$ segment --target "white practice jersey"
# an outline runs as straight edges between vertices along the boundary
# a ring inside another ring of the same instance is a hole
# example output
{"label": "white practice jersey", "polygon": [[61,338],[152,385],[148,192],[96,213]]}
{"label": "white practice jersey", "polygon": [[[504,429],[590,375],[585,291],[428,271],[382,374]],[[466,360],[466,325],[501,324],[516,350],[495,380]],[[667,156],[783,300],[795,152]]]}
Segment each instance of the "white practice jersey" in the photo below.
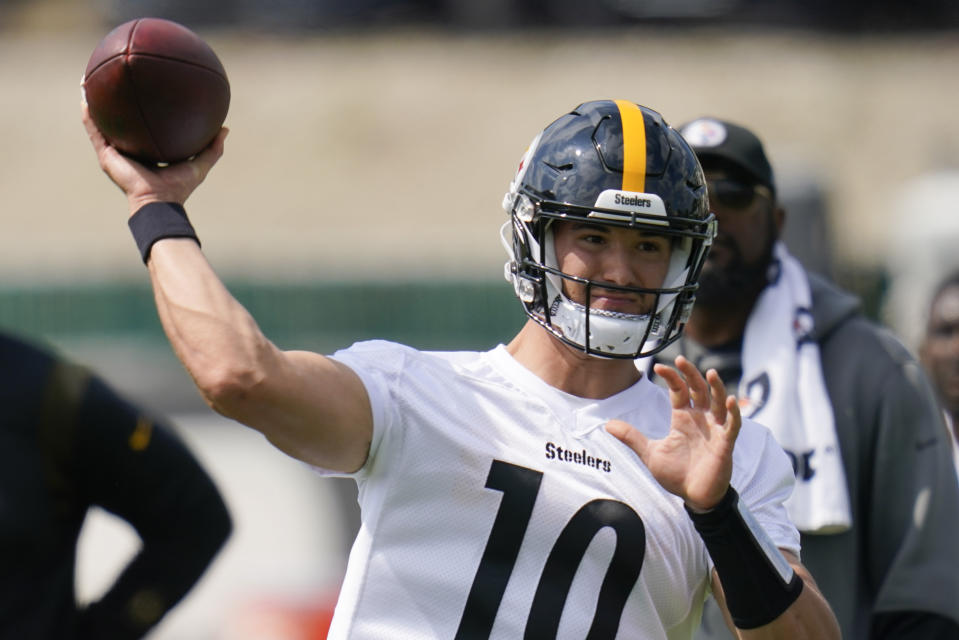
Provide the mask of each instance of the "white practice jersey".
{"label": "white practice jersey", "polygon": [[[369,460],[357,474],[362,525],[352,550],[329,638],[339,640],[514,639],[690,639],[709,589],[710,559],[679,498],[662,489],[633,452],[603,429],[610,418],[624,419],[654,439],[669,431],[671,409],[666,391],[644,379],[628,389],[603,401],[578,398],[552,388],[513,359],[502,345],[489,352],[432,353],[374,340],[336,353],[334,357],[357,372],[369,393],[375,422]],[[732,484],[777,546],[799,552],[799,537],[782,504],[792,490],[793,474],[788,459],[764,428],[747,421],[736,444]]]}

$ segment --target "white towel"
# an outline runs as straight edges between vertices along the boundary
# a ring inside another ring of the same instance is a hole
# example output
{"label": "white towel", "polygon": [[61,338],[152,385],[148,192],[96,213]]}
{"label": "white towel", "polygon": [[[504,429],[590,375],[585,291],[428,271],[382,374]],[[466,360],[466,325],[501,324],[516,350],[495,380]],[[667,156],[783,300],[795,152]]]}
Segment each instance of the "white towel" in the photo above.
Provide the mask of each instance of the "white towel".
{"label": "white towel", "polygon": [[818,345],[810,336],[813,330],[810,286],[804,269],[780,241],[775,247],[774,254],[779,266],[778,278],[763,291],[746,325],[743,343],[742,362],[743,374],[738,393],[745,415],[767,426],[792,459],[797,471],[797,483],[786,507],[797,528],[804,533],[823,534],[837,533],[849,529],[851,522],[848,492],[830,401],[824,383]]}

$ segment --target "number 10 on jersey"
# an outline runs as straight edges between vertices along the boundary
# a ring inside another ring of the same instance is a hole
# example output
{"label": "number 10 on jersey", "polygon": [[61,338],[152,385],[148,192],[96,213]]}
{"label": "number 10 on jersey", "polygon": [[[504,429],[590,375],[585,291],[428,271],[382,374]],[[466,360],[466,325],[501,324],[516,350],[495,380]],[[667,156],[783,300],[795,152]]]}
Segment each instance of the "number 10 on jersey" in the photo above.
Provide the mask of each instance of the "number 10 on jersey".
{"label": "number 10 on jersey", "polygon": [[[638,514],[625,503],[608,499],[596,499],[585,504],[577,511],[561,531],[548,556],[535,592],[524,634],[525,640],[551,639],[556,637],[562,613],[575,575],[590,543],[600,530],[610,526],[616,534],[615,550],[596,600],[596,609],[586,640],[614,640],[626,602],[640,574],[645,554],[645,528]],[[472,584],[455,640],[485,640],[489,638],[528,526],[543,478],[542,472],[495,459],[491,465],[485,487],[503,494],[486,546]]]}

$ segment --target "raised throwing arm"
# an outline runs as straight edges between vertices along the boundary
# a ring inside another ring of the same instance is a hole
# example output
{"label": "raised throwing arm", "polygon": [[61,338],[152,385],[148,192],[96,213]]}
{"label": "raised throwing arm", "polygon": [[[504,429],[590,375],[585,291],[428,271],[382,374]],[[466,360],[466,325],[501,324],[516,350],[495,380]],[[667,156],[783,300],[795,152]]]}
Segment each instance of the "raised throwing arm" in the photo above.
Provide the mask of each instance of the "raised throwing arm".
{"label": "raised throwing arm", "polygon": [[134,233],[148,266],[160,320],[176,354],[190,374],[206,401],[218,412],[260,431],[276,446],[293,457],[335,471],[355,471],[365,462],[372,434],[372,416],[366,391],[358,376],[346,366],[316,353],[280,350],[265,337],[250,314],[231,295],[204,256],[181,207],[223,154],[227,129],[223,129],[211,145],[194,158],[164,167],[149,168],[123,155],[107,144],[91,119],[84,104],[81,115],[101,168],[126,195],[131,216],[139,220]]}

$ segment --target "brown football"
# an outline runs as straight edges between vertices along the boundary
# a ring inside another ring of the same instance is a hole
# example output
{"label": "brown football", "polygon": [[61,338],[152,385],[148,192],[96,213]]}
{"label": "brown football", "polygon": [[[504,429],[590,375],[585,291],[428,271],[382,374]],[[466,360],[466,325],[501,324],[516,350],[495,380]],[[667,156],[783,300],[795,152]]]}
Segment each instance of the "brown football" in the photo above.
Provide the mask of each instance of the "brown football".
{"label": "brown football", "polygon": [[230,87],[223,65],[211,47],[188,28],[166,19],[141,18],[124,23],[108,33],[91,54],[84,76],[83,86],[91,117],[108,142],[123,153],[146,163],[171,163],[194,156],[211,142],[225,121],[230,101]]}

